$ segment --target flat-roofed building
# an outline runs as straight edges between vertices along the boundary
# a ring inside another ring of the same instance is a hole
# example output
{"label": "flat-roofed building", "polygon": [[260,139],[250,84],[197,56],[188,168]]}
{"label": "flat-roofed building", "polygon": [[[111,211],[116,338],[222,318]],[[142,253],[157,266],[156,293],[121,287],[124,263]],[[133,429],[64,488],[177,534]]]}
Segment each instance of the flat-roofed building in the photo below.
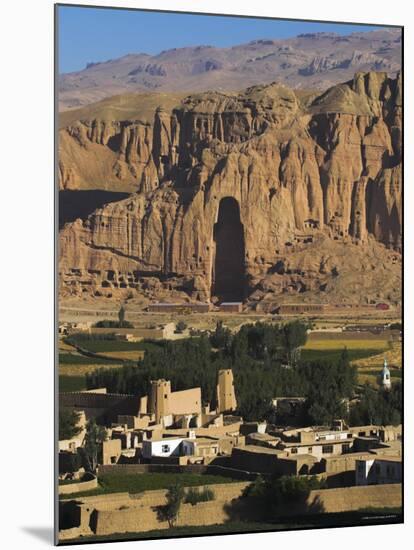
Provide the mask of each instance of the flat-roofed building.
{"label": "flat-roofed building", "polygon": [[246,444],[261,446],[265,447],[276,448],[280,441],[280,438],[274,435],[267,433],[252,432],[246,436]]}
{"label": "flat-roofed building", "polygon": [[163,457],[180,456],[185,453],[185,448],[183,448],[183,438],[163,438],[159,439],[144,440],[142,443],[142,456],[146,459],[151,459],[155,457]]}
{"label": "flat-roofed building", "polygon": [[278,433],[276,431],[275,435],[280,435],[281,439],[277,447],[283,450],[289,455],[309,454],[315,457],[319,460],[325,456],[334,455],[339,455],[345,453],[350,452],[353,446],[354,439],[351,433],[347,430],[329,430],[322,427],[318,427],[310,428],[297,429],[282,431]]}
{"label": "flat-roofed building", "polygon": [[390,456],[373,456],[371,457],[366,457],[356,460],[355,477],[355,485],[361,485],[382,484],[401,483],[402,479],[402,460],[400,456],[396,457]]}
{"label": "flat-roofed building", "polygon": [[189,439],[184,441],[186,453],[184,454],[193,456],[197,458],[213,458],[219,454],[219,440],[214,438],[202,437]]}
{"label": "flat-roofed building", "polygon": [[308,304],[302,303],[304,304],[281,304],[278,308],[277,313],[280,315],[289,314],[287,315],[294,314],[314,314],[323,313],[327,310],[327,305],[323,304]]}
{"label": "flat-roofed building", "polygon": [[296,455],[297,456],[289,455],[286,451],[275,448],[269,448],[257,445],[245,445],[247,446],[233,448],[231,456],[231,467],[246,471],[267,474],[294,475],[307,475],[313,472],[314,467],[318,461],[316,457],[308,454]]}
{"label": "flat-roofed building", "polygon": [[220,312],[235,313],[240,313],[242,312],[243,304],[242,302],[222,302],[219,306],[219,308]]}
{"label": "flat-roofed building", "polygon": [[155,313],[179,313],[183,314],[188,313],[205,313],[209,312],[210,308],[210,303],[168,303],[158,302],[160,303],[148,304],[148,312]]}
{"label": "flat-roofed building", "polygon": [[122,444],[121,439],[109,439],[102,442],[102,465],[108,465],[117,463],[122,452]]}

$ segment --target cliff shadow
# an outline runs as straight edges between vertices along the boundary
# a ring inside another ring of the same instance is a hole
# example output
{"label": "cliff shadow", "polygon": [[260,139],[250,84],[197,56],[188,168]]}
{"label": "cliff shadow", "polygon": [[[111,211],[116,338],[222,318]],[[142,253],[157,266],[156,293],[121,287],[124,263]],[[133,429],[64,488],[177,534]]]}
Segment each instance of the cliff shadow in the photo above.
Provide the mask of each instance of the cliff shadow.
{"label": "cliff shadow", "polygon": [[101,190],[86,190],[78,191],[64,190],[59,192],[59,231],[66,223],[70,223],[79,218],[84,220],[97,209],[102,207],[106,204],[119,201],[126,198],[131,194],[123,192],[116,192]]}

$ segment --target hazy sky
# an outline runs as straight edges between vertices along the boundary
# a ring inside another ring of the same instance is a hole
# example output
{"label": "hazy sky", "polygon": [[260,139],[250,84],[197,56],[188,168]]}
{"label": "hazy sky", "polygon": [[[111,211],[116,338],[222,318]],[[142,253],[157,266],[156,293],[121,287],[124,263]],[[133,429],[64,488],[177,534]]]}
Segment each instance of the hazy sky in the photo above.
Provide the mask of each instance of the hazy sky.
{"label": "hazy sky", "polygon": [[380,27],[349,24],[313,23],[297,21],[275,20],[251,18],[229,17],[147,12],[134,10],[100,9],[96,8],[61,6],[58,11],[59,55],[59,73],[83,69],[87,62],[96,62],[120,57],[128,53],[142,52],[156,54],[163,50],[179,47],[199,45],[230,46],[264,38],[284,38],[307,32],[333,32],[344,34],[361,31],[375,30]]}

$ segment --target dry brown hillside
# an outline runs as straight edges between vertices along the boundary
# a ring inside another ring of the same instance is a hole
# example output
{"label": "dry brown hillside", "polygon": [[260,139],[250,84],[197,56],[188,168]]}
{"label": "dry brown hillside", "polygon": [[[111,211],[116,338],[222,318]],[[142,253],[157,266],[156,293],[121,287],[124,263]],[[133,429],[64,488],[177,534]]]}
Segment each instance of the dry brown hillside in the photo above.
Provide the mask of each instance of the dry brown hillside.
{"label": "dry brown hillside", "polygon": [[226,48],[219,48],[205,45],[167,50],[155,55],[132,53],[120,58],[97,63],[90,63],[81,71],[59,75],[59,104],[62,111],[98,101],[106,97],[131,92],[169,92],[217,90],[221,91],[240,90],[253,85],[277,81],[293,88],[322,90],[351,78],[357,71],[386,71],[393,77],[401,67],[401,29],[385,28],[381,30],[354,33],[346,36],[330,33],[308,33],[287,39],[263,39]]}

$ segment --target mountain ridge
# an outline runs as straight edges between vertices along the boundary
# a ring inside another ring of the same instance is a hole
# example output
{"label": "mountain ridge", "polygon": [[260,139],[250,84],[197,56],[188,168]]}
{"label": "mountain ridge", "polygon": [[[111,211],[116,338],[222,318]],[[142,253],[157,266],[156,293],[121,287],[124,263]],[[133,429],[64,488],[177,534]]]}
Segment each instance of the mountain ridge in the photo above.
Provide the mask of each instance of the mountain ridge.
{"label": "mountain ridge", "polygon": [[339,35],[332,33],[307,33],[286,39],[261,39],[225,48],[210,46],[195,46],[165,50],[155,55],[143,53],[125,55],[120,58],[88,63],[86,69],[59,75],[59,110],[67,110],[98,101],[106,97],[131,92],[163,91],[192,93],[209,89],[237,91],[252,85],[278,80],[293,88],[308,88],[321,90],[346,80],[358,71],[386,71],[393,77],[401,67],[401,29],[385,29],[347,35]]}

